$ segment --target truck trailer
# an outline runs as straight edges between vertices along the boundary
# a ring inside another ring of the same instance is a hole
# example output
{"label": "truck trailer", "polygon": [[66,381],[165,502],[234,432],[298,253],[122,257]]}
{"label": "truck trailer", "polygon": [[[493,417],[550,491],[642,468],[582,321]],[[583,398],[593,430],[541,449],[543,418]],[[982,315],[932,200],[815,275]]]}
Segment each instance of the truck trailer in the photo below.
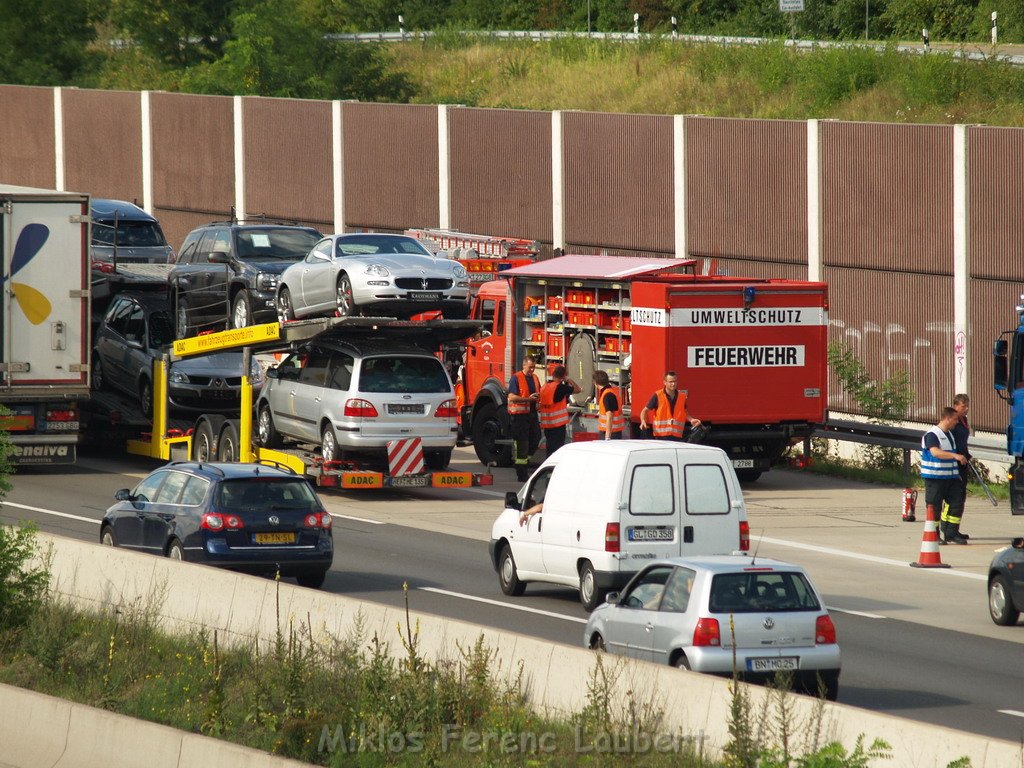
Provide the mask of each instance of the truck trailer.
{"label": "truck trailer", "polygon": [[642,409],[669,371],[676,372],[692,413],[708,427],[705,442],[725,449],[741,479],[754,480],[771,466],[791,444],[805,440],[827,420],[828,285],[820,282],[697,275],[696,261],[595,256],[562,256],[504,272],[505,279],[482,284],[473,304],[472,319],[488,323],[488,330],[468,342],[463,374],[464,402],[461,411],[463,432],[472,437],[478,457],[486,464],[510,465],[512,459],[505,385],[528,353],[536,358],[542,381],[551,366],[562,363],[583,390],[572,403],[583,418],[596,416],[590,403],[594,370],[606,370],[613,385],[618,387],[636,437]]}
{"label": "truck trailer", "polygon": [[0,184],[0,256],[2,260],[2,299],[0,379],[0,403],[9,413],[2,418],[13,447],[11,458],[14,464],[70,464],[76,462],[80,433],[80,404],[90,396],[90,318],[89,195]]}

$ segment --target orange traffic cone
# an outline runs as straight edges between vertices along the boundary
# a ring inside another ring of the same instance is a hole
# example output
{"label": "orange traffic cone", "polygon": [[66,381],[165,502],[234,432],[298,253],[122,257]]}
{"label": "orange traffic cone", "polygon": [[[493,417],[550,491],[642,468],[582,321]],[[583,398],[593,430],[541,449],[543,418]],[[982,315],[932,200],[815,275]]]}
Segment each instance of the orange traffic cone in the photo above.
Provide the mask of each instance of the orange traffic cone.
{"label": "orange traffic cone", "polygon": [[948,564],[942,563],[939,552],[938,537],[935,512],[932,504],[928,504],[921,548],[918,561],[909,563],[912,567],[933,568],[950,568]]}

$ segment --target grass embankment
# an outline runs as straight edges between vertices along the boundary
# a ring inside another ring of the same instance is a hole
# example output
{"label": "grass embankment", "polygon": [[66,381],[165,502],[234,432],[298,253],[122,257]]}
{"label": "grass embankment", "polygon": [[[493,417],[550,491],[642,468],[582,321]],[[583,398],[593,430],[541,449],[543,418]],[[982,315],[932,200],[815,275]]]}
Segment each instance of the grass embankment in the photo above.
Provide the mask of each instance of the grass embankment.
{"label": "grass embankment", "polygon": [[721,117],[791,119],[827,118],[841,120],[910,123],[981,123],[1004,126],[1024,126],[1024,69],[1000,61],[963,61],[941,51],[925,55],[856,48],[797,51],[778,43],[729,47],[686,43],[659,38],[638,42],[620,43],[572,38],[541,42],[484,40],[444,33],[429,41],[392,45],[390,67],[405,74],[415,86],[415,102],[546,110],[556,109],[659,114],[698,114]]}

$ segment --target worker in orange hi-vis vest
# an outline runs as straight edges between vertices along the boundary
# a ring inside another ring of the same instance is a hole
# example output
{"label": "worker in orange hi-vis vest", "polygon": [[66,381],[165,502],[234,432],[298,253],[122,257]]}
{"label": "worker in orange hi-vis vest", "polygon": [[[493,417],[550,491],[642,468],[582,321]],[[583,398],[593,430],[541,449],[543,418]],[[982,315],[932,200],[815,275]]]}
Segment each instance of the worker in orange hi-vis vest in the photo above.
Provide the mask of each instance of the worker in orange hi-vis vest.
{"label": "worker in orange hi-vis vest", "polygon": [[569,421],[568,400],[570,396],[581,391],[581,387],[567,378],[566,368],[562,365],[558,365],[551,369],[551,379],[541,387],[538,408],[540,424],[545,436],[547,455],[551,455],[566,443],[566,428]]}
{"label": "worker in orange hi-vis vest", "polygon": [[535,371],[536,360],[531,356],[526,356],[522,365],[522,369],[514,374],[508,383],[507,408],[510,419],[510,430],[513,441],[513,456],[518,480],[524,481],[529,477],[528,462],[539,446],[541,434],[536,408],[540,395],[540,383]]}
{"label": "worker in orange hi-vis vest", "polygon": [[593,379],[596,389],[596,400],[599,412],[598,427],[605,440],[621,439],[625,425],[625,421],[622,410],[621,396],[618,388],[611,386],[607,372],[598,369],[593,375]]}
{"label": "worker in orange hi-vis vest", "polygon": [[702,422],[698,419],[689,417],[687,411],[687,394],[678,392],[678,378],[675,371],[667,371],[663,379],[664,387],[653,394],[640,415],[640,426],[642,430],[652,429],[655,439],[683,441],[689,429],[698,427]]}

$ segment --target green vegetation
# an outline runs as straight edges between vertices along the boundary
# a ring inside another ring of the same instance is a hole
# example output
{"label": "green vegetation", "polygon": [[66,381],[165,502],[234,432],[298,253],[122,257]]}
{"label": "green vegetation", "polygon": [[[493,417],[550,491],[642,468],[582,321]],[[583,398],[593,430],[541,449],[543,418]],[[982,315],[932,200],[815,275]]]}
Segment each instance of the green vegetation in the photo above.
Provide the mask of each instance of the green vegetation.
{"label": "green vegetation", "polygon": [[[592,28],[625,31],[637,11],[650,37],[629,43],[570,37],[546,42],[495,40],[463,34],[466,29],[587,29],[585,4],[530,0],[495,5],[486,0],[410,0],[400,5],[349,0],[59,0],[0,0],[0,82],[22,84],[373,101],[462,104],[472,106],[791,119],[821,118],[889,122],[1024,125],[1024,71],[1000,60],[964,61],[938,49],[926,56],[898,52],[893,44],[880,51],[852,47],[795,51],[781,42],[792,30],[774,0],[673,0],[656,3],[634,0],[625,13],[621,2],[593,0]],[[930,29],[933,43],[986,51],[991,10],[998,10],[1001,42],[1024,41],[1024,4],[1009,0],[871,0],[871,38],[887,42],[916,37],[923,26]],[[807,11],[794,17],[796,34],[809,39],[857,41],[863,38],[864,6],[860,0],[806,0]],[[407,30],[434,29],[432,39],[398,44],[341,43],[328,36],[349,31],[397,30],[397,13],[402,12]],[[677,16],[681,32],[764,36],[776,42],[729,48],[671,40],[667,19]]]}

